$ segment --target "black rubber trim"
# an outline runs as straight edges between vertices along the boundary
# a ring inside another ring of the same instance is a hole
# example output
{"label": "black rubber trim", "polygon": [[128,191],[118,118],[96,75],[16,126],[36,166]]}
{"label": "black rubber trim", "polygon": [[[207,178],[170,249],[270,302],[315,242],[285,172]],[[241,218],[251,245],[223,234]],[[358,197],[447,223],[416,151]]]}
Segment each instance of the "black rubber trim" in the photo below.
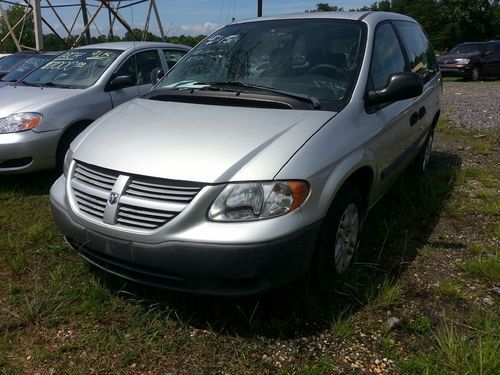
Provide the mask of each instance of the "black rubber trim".
{"label": "black rubber trim", "polygon": [[358,20],[361,21],[367,17],[369,15],[375,12],[373,11],[367,11],[366,13],[361,16],[360,16]]}

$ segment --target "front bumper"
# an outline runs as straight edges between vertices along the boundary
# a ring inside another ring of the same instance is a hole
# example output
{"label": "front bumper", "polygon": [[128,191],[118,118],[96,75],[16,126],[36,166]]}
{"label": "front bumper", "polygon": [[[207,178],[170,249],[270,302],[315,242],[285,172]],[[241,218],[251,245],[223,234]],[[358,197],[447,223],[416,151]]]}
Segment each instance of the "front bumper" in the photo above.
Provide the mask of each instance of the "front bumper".
{"label": "front bumper", "polygon": [[55,156],[59,135],[59,131],[38,132],[30,131],[23,131],[23,132],[0,134],[0,174],[7,174],[26,173],[44,169],[49,169],[55,167]]}
{"label": "front bumper", "polygon": [[[201,294],[232,296],[254,295],[300,278],[307,270],[313,255],[321,224],[318,222],[280,238],[256,243],[217,243],[173,240],[156,243],[147,243],[135,240],[114,237],[100,232],[74,220],[63,200],[55,198],[51,192],[51,209],[55,223],[65,236],[70,244],[85,260],[106,271],[132,281],[152,286]],[[231,230],[230,223],[227,230]]]}
{"label": "front bumper", "polygon": [[440,65],[440,69],[442,77],[470,77],[472,73],[472,66],[468,65],[448,64],[444,65]]}

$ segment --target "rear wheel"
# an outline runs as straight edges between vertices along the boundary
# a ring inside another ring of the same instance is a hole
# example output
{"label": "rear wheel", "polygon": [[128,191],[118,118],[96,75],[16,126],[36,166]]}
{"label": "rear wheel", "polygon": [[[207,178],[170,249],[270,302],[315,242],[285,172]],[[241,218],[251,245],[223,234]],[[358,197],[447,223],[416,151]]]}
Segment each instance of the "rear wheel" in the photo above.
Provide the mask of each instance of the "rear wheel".
{"label": "rear wheel", "polygon": [[423,147],[417,156],[414,162],[414,166],[417,172],[423,175],[427,173],[428,165],[432,151],[434,132],[432,128],[428,133],[425,143]]}

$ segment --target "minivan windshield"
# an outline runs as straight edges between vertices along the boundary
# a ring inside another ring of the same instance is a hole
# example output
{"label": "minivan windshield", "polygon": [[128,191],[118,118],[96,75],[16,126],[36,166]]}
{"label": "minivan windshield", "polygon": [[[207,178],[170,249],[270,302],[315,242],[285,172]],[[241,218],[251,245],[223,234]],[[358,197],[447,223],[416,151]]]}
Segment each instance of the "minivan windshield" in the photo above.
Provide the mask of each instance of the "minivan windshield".
{"label": "minivan windshield", "polygon": [[7,72],[24,61],[30,57],[30,55],[22,54],[13,54],[8,56],[4,57],[0,60],[0,72]]}
{"label": "minivan windshield", "polygon": [[173,68],[155,88],[155,90],[166,89],[216,89],[220,90],[261,92],[275,95],[281,91],[314,98],[320,101],[337,101],[345,99],[349,96],[356,81],[364,48],[364,30],[361,22],[331,19],[291,19],[253,22],[229,25],[215,32],[204,40]]}
{"label": "minivan windshield", "polygon": [[479,43],[475,44],[461,44],[454,47],[449,53],[450,54],[478,54],[484,52],[486,47],[486,44],[482,43]]}
{"label": "minivan windshield", "polygon": [[122,51],[103,49],[77,49],[79,50],[68,51],[46,63],[23,79],[22,83],[31,86],[43,86],[69,88],[87,88],[94,84],[122,52]]}

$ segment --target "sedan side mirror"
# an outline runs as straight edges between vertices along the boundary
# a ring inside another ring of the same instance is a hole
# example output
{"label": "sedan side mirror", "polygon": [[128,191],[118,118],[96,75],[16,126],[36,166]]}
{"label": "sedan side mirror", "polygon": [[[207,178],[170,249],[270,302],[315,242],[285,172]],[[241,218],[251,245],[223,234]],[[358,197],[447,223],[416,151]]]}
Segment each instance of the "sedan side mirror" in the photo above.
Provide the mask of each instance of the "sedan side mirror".
{"label": "sedan side mirror", "polygon": [[419,96],[423,90],[423,82],[421,77],[415,73],[403,72],[393,74],[389,77],[389,81],[385,87],[377,90],[372,90],[368,91],[366,98],[368,105],[375,105],[397,101],[413,98]]}
{"label": "sedan side mirror", "polygon": [[108,86],[108,90],[106,91],[111,91],[120,89],[133,86],[137,83],[134,77],[130,75],[124,75],[122,76],[118,76],[111,80],[111,81]]}
{"label": "sedan side mirror", "polygon": [[151,83],[154,85],[162,79],[165,74],[165,73],[162,68],[156,67],[151,71],[150,76]]}

